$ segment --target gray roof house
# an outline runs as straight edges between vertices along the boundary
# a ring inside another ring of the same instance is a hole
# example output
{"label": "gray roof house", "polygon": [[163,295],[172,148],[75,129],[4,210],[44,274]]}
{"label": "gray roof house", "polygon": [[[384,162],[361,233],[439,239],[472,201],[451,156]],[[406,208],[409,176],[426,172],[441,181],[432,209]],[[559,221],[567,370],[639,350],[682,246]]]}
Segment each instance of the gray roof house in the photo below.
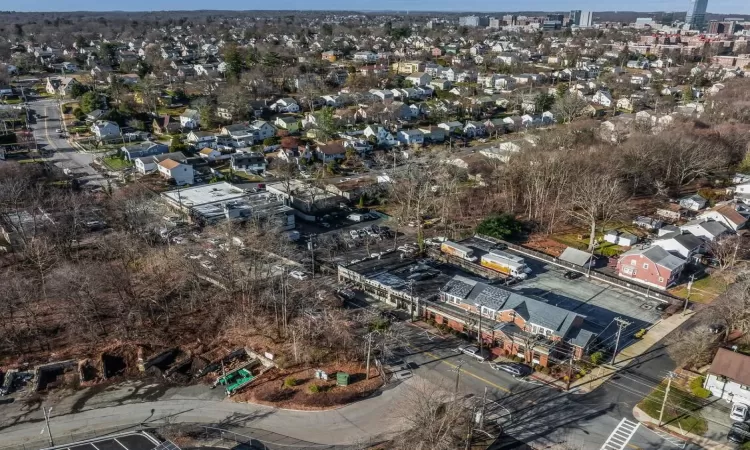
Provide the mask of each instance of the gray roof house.
{"label": "gray roof house", "polygon": [[592,257],[591,253],[579,250],[571,247],[567,247],[560,256],[559,259],[563,261],[583,267],[587,268],[589,264],[593,264]]}
{"label": "gray roof house", "polygon": [[127,160],[131,161],[136,158],[167,153],[169,148],[167,145],[150,141],[129,144],[120,148],[123,155]]}

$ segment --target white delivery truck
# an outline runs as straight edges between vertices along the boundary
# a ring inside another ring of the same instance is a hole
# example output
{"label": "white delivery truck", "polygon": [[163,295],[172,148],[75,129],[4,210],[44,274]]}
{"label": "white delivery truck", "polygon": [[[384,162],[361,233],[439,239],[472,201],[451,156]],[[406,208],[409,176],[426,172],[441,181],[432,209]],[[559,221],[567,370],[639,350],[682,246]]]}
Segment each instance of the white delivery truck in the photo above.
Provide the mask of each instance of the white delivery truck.
{"label": "white delivery truck", "polygon": [[525,263],[523,258],[506,252],[493,250],[489,253],[482,256],[480,264],[485,267],[490,269],[521,280],[526,279],[531,272],[530,268]]}

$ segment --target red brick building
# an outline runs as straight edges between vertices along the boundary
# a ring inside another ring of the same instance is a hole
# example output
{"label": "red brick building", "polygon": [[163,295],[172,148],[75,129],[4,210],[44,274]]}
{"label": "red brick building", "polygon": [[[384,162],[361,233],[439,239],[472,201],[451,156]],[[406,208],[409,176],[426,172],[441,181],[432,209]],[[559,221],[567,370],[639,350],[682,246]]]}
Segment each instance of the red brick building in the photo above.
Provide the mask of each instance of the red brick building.
{"label": "red brick building", "polygon": [[653,246],[646,249],[634,249],[622,254],[617,263],[618,277],[630,280],[659,289],[664,290],[676,283],[686,263],[684,259],[672,254],[660,246]]}

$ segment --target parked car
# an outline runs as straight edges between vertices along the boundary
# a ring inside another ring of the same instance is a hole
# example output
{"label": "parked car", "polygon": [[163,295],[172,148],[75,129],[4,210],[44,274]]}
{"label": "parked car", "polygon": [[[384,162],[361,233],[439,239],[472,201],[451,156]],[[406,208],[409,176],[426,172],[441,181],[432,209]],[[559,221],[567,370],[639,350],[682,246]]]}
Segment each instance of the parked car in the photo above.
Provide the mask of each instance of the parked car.
{"label": "parked car", "polygon": [[528,366],[522,364],[510,363],[490,363],[490,367],[495,370],[499,370],[504,371],[510,374],[515,377],[523,377],[531,374],[533,370]]}
{"label": "parked car", "polygon": [[299,271],[290,271],[289,276],[295,279],[300,280],[305,280],[309,278],[308,275],[303,272]]}
{"label": "parked car", "polygon": [[750,424],[743,422],[737,422],[732,425],[728,434],[727,439],[732,442],[740,444],[750,441]]}
{"label": "parked car", "polygon": [[486,357],[485,352],[480,352],[480,349],[476,346],[461,346],[457,348],[457,352],[463,353],[476,359],[480,361],[480,362],[484,362],[487,358]]}
{"label": "parked car", "polygon": [[748,417],[748,412],[749,406],[741,403],[733,403],[730,414],[730,419],[734,421],[741,422],[745,422]]}
{"label": "parked car", "polygon": [[575,271],[568,271],[564,274],[564,278],[572,280],[579,278],[583,275],[582,273]]}
{"label": "parked car", "polygon": [[393,373],[392,376],[393,380],[402,381],[410,378],[414,375],[412,371],[408,369],[404,369]]}
{"label": "parked car", "polygon": [[725,328],[724,325],[720,324],[714,324],[709,326],[709,332],[713,334],[719,334],[723,332]]}
{"label": "parked car", "polygon": [[350,236],[354,239],[358,239],[359,238],[359,234],[358,234],[357,230],[350,230],[349,232]]}

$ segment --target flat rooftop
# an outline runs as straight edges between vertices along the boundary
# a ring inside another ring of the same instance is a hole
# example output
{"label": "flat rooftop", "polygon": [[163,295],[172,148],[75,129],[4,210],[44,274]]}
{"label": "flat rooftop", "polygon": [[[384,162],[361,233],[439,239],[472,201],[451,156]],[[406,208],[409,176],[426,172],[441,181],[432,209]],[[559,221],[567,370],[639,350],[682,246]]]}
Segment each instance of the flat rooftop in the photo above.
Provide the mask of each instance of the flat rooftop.
{"label": "flat rooftop", "polygon": [[163,196],[176,206],[182,205],[189,208],[197,206],[215,203],[222,203],[233,200],[241,199],[247,195],[243,190],[226,182],[219,182],[206,185],[197,186],[183,189],[177,189],[165,192],[161,194]]}
{"label": "flat rooftop", "polygon": [[[152,450],[159,446],[160,442],[146,432],[132,432],[109,436],[101,437],[43,449],[41,450]],[[161,448],[175,450],[179,450],[179,448],[170,443],[165,443]]]}

